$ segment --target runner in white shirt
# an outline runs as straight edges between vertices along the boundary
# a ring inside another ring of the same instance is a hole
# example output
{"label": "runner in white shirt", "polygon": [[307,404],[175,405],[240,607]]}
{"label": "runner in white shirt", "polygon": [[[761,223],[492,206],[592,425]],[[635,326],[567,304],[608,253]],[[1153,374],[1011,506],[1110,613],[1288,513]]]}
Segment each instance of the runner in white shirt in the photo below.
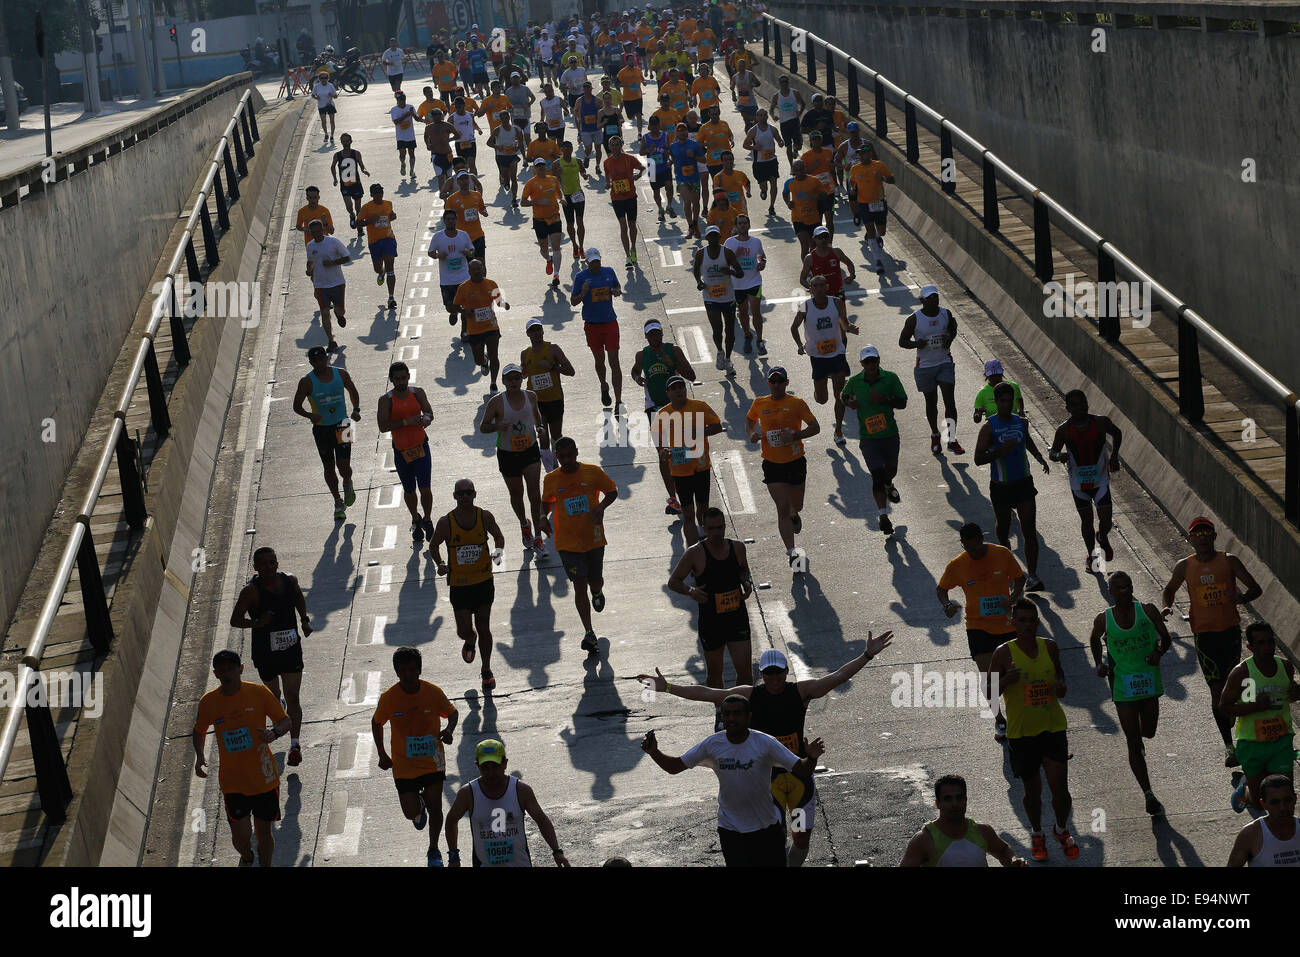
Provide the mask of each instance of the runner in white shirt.
{"label": "runner in white shirt", "polygon": [[472,173],[477,175],[478,171],[476,163],[476,135],[479,131],[474,114],[466,111],[464,96],[457,96],[454,102],[454,109],[446,118],[456,128],[456,152],[458,157],[463,157],[468,161]]}
{"label": "runner in white shirt", "polygon": [[587,74],[584,68],[575,65],[567,68],[560,74],[559,83],[571,111],[574,103],[582,93]]}
{"label": "runner in white shirt", "polygon": [[[833,385],[834,393],[835,428],[834,433],[837,446],[846,444],[842,429],[845,406],[842,396],[845,381],[850,373],[845,354],[846,337],[859,331],[856,325],[847,321],[845,300],[827,294],[827,281],[825,275],[815,275],[811,281],[812,296],[799,305],[791,330],[800,355],[809,355],[811,364],[815,399],[819,405],[828,402],[828,378]],[[802,328],[804,341],[800,340],[799,333]]]}
{"label": "runner in white shirt", "polygon": [[820,737],[807,743],[807,757],[801,759],[769,734],[749,729],[750,703],[743,695],[733,694],[722,701],[721,712],[724,731],[706,738],[680,757],[667,756],[659,750],[653,729],[644,736],[641,748],[664,770],[673,775],[704,763],[713,769],[719,780],[718,813],[718,834],[727,867],[760,866],[786,867],[785,834],[781,812],[772,796],[772,768],[781,768],[802,777],[811,777],[825,748]]}
{"label": "runner in white shirt", "polygon": [[400,89],[404,71],[404,52],[397,44],[397,39],[394,37],[389,39],[389,46],[382,53],[380,59],[391,87],[395,91]]}
{"label": "runner in white shirt", "polygon": [[733,225],[734,235],[728,238],[723,245],[734,254],[744,272],[743,277],[734,280],[735,296],[738,308],[738,316],[744,335],[743,351],[747,354],[751,352],[755,337],[758,342],[758,355],[762,356],[768,354],[763,336],[763,321],[761,308],[762,274],[767,262],[761,240],[749,235],[750,219],[745,213],[736,217]]}
{"label": "runner in white shirt", "polygon": [[541,87],[544,95],[540,102],[541,115],[546,127],[547,136],[559,143],[564,140],[565,116],[569,111],[569,106],[565,99],[556,95],[552,84],[546,83]]}
{"label": "runner in white shirt", "polygon": [[415,108],[409,105],[403,93],[397,92],[396,97],[397,105],[389,110],[390,116],[395,128],[397,148],[401,165],[401,175],[406,175],[407,155],[408,153],[412,177],[415,171],[415,152],[416,144],[415,125],[417,118]]}
{"label": "runner in white shirt", "polygon": [[[319,117],[326,144],[330,143],[334,140],[336,111],[334,101],[337,95],[337,87],[328,80],[328,73],[323,70],[312,87],[312,94],[317,100]],[[328,129],[326,122],[328,117]]]}
{"label": "runner in white shirt", "polygon": [[469,261],[474,257],[475,251],[473,240],[466,231],[458,228],[458,213],[454,210],[446,210],[443,214],[444,229],[432,235],[428,249],[429,257],[438,261],[442,301],[448,312],[449,324],[455,325],[456,317],[452,302],[461,283],[469,280]]}
{"label": "runner in white shirt", "polygon": [[540,79],[544,79],[553,72],[553,59],[555,44],[548,30],[543,30],[541,37],[536,44],[536,58],[541,68]]}
{"label": "runner in white shirt", "polygon": [[328,337],[329,345],[327,351],[334,352],[339,348],[333,336],[330,313],[332,307],[342,328],[346,325],[345,311],[345,281],[342,265],[351,260],[347,248],[337,237],[326,235],[321,220],[314,220],[309,227],[313,238],[306,246],[306,258],[320,312],[322,327]]}

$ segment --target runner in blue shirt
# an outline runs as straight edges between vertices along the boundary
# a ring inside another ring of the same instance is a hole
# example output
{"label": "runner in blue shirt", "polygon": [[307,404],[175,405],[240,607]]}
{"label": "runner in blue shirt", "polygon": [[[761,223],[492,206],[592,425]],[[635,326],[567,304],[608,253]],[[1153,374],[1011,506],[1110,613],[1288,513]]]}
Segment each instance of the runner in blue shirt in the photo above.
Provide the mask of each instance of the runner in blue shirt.
{"label": "runner in blue shirt", "polygon": [[601,385],[602,405],[608,407],[611,403],[610,390],[606,380],[606,353],[609,353],[609,364],[613,380],[614,404],[617,412],[621,406],[622,374],[618,355],[619,343],[619,329],[612,300],[622,292],[617,275],[613,269],[601,266],[599,249],[591,248],[586,251],[587,268],[576,275],[570,302],[575,306],[581,304],[586,338],[593,355],[597,375]]}
{"label": "runner in blue shirt", "polygon": [[599,115],[602,103],[592,94],[592,84],[584,81],[582,94],[572,107],[580,143],[584,173],[588,170],[589,163],[600,142]]}
{"label": "runner in blue shirt", "polygon": [[708,151],[696,141],[689,138],[686,123],[677,123],[676,138],[669,146],[675,169],[676,179],[683,204],[683,214],[688,224],[688,237],[700,237],[698,221],[700,213],[701,189],[700,165],[705,159]]}

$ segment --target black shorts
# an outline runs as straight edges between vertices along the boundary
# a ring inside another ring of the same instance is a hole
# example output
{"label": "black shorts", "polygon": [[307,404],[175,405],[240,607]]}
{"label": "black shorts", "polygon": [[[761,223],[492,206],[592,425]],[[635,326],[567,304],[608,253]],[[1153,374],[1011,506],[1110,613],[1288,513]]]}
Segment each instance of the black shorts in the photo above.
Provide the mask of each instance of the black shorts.
{"label": "black shorts", "polygon": [[505,449],[497,449],[497,460],[500,473],[505,477],[522,477],[529,466],[540,462],[540,450],[538,445],[535,441],[528,449],[517,452]]}
{"label": "black shorts", "polygon": [[473,142],[459,142],[455,144],[456,155],[460,157],[472,157],[476,156],[477,148],[477,144]]}
{"label": "black shorts", "polygon": [[855,203],[859,217],[865,223],[883,227],[887,224],[888,212],[887,207],[877,211],[872,211],[868,209],[866,204]]}
{"label": "black shorts", "polygon": [[991,654],[1002,644],[1013,639],[1015,635],[1014,631],[1003,634],[993,634],[981,629],[967,629],[968,647],[971,659],[975,659],[978,655]]}
{"label": "black shorts", "polygon": [[337,309],[343,305],[346,283],[341,283],[337,285],[329,287],[317,287],[314,292],[319,301],[322,300],[328,305]]}
{"label": "black shorts", "polygon": [[804,223],[796,220],[792,222],[796,235],[803,233],[811,235],[814,230],[820,224],[816,223]]}
{"label": "black shorts", "polygon": [[615,215],[619,218],[624,218],[631,222],[635,222],[637,215],[637,197],[626,199],[612,200],[612,204]]}
{"label": "black shorts", "polygon": [[814,382],[831,378],[839,374],[846,378],[851,374],[845,354],[841,353],[834,356],[810,356],[811,371]]}
{"label": "black shorts", "polygon": [[341,195],[348,198],[359,199],[364,198],[364,190],[361,183],[357,182],[350,184],[341,184],[340,189]]}
{"label": "black shorts", "polygon": [[460,611],[475,611],[492,604],[495,596],[494,585],[494,579],[490,577],[486,580],[476,584],[464,586],[450,586],[450,598],[453,609]]}
{"label": "black shorts", "polygon": [[638,99],[630,100],[625,98],[622,104],[625,114],[628,119],[634,119],[642,116],[642,109],[643,99]]}
{"label": "black shorts", "polygon": [[532,224],[534,232],[539,240],[543,240],[552,235],[558,235],[562,234],[562,226],[559,219],[549,223],[541,220],[534,219]]}
{"label": "black shorts", "polygon": [[450,153],[431,153],[431,160],[436,167],[444,171],[448,171],[452,169],[453,161]]}
{"label": "black shorts", "polygon": [[763,478],[763,484],[781,484],[802,485],[806,484],[807,466],[806,456],[800,456],[790,462],[782,463],[774,462],[764,459],[762,464]]}
{"label": "black shorts", "polygon": [[802,149],[803,143],[802,131],[800,130],[799,119],[781,121],[779,125],[781,136],[788,148],[792,148],[797,151]]}
{"label": "black shorts", "polygon": [[1104,492],[1099,498],[1094,496],[1099,489],[1094,489],[1092,493],[1081,493],[1071,490],[1075,506],[1080,512],[1085,512],[1094,506],[1099,508],[1110,507],[1112,503],[1109,483]]}
{"label": "black shorts", "polygon": [[576,581],[580,579],[603,581],[603,562],[605,546],[601,546],[585,552],[559,551],[559,556],[570,581]]}
{"label": "black shorts", "polygon": [[818,197],[817,202],[817,208],[819,212],[831,212],[834,208],[834,196],[823,195]]}
{"label": "black shorts", "polygon": [[441,296],[445,307],[449,311],[453,308],[454,301],[459,285],[440,285]]}
{"label": "black shorts", "polygon": [[322,118],[327,115],[336,115],[336,110],[332,102],[323,107],[318,109],[318,113]]}
{"label": "black shorts", "polygon": [[897,473],[900,449],[900,436],[895,436],[876,439],[868,438],[860,440],[859,447],[868,470],[873,477],[880,473]]}
{"label": "black shorts", "polygon": [[524,117],[512,116],[512,124],[518,129],[527,133],[530,125],[529,117]]}
{"label": "black shorts", "polygon": [[272,651],[270,647],[269,635],[261,638],[255,637],[251,638],[251,655],[254,666],[261,681],[265,684],[269,684],[284,674],[301,673],[304,669],[301,639],[290,647],[279,651]]}
{"label": "black shorts", "polygon": [[705,469],[686,476],[672,476],[672,481],[681,508],[694,507],[698,520],[702,522],[703,514],[709,505],[711,486],[711,469]]}
{"label": "black shorts", "polygon": [[745,289],[736,288],[734,292],[737,305],[744,303],[750,297],[757,299],[761,299],[761,285]]}
{"label": "black shorts", "polygon": [[539,412],[544,420],[549,424],[558,421],[562,420],[564,413],[564,398],[553,400],[538,400],[537,404]]}
{"label": "black shorts", "polygon": [[393,778],[398,794],[418,794],[430,789],[440,792],[445,780],[445,772],[430,772],[413,778]]}
{"label": "black shorts", "polygon": [[1060,764],[1068,762],[1070,756],[1066,731],[1042,732],[1033,737],[1010,738],[1008,742],[1011,767],[1017,777],[1023,779],[1037,775],[1045,759]]}
{"label": "black shorts", "polygon": [[776,159],[770,160],[758,161],[753,164],[753,170],[755,178],[760,181],[767,181],[776,180],[779,175],[779,165]]}
{"label": "black shorts", "polygon": [[716,651],[726,647],[727,643],[751,641],[750,622],[748,612],[743,607],[737,611],[722,613],[705,613],[702,605],[698,627],[701,646],[706,651]]}
{"label": "black shorts", "polygon": [[397,91],[401,88],[403,76],[404,74],[399,73],[395,75],[389,75],[387,78],[393,91]]}
{"label": "black shorts", "polygon": [[771,826],[754,832],[744,833],[718,828],[719,841],[726,867],[786,867],[785,826],[781,821]]}
{"label": "black shorts", "polygon": [[349,464],[352,450],[352,443],[339,441],[339,430],[345,428],[350,424],[350,420],[345,419],[337,425],[326,426],[320,425],[313,425],[312,430],[313,438],[322,463],[327,466]]}
{"label": "black shorts", "polygon": [[670,188],[672,183],[670,166],[666,164],[662,165],[656,164],[655,169],[656,175],[651,181],[650,185],[655,189]]}
{"label": "black shorts", "polygon": [[1225,682],[1230,671],[1241,661],[1242,645],[1242,632],[1239,626],[1222,631],[1195,633],[1194,643],[1202,673],[1208,684],[1221,684]]}
{"label": "black shorts", "polygon": [[715,177],[724,170],[722,164],[714,165],[706,165],[707,171],[710,177]]}
{"label": "black shorts", "polygon": [[247,795],[240,793],[227,793],[223,795],[228,818],[231,822],[242,820],[251,814],[256,820],[275,822],[281,819],[279,796],[279,788],[256,795]]}
{"label": "black shorts", "polygon": [[497,154],[495,158],[498,166],[500,170],[505,171],[509,170],[520,162],[520,156],[512,154],[508,155],[502,154]]}
{"label": "black shorts", "polygon": [[480,333],[468,334],[464,336],[465,341],[472,346],[478,344],[485,344],[491,341],[498,341],[501,337],[499,330],[493,329]]}
{"label": "black shorts", "polygon": [[565,129],[562,125],[559,129],[552,129],[548,128],[544,133],[544,137],[553,140],[559,144],[563,141],[565,134]]}
{"label": "black shorts", "polygon": [[483,260],[485,259],[486,244],[485,237],[480,237],[473,240],[473,244],[476,258]]}
{"label": "black shorts", "polygon": [[576,220],[582,220],[584,217],[586,201],[584,200],[575,203],[570,201],[568,196],[562,196],[562,206],[567,226],[572,229]]}
{"label": "black shorts", "polygon": [[1032,500],[1037,493],[1032,477],[1027,477],[1009,482],[990,482],[990,500],[995,510],[999,508],[1013,508]]}

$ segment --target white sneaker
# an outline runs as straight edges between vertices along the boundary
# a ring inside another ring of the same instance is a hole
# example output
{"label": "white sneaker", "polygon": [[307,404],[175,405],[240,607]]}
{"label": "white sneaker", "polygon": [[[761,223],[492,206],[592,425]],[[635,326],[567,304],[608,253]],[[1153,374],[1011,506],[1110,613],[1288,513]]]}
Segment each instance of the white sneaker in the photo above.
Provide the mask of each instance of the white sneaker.
{"label": "white sneaker", "polygon": [[731,357],[727,356],[725,359],[725,370],[729,373],[734,373],[735,369],[733,361]]}
{"label": "white sneaker", "polygon": [[722,352],[720,350],[715,357],[715,368],[720,371],[726,367],[726,360]]}

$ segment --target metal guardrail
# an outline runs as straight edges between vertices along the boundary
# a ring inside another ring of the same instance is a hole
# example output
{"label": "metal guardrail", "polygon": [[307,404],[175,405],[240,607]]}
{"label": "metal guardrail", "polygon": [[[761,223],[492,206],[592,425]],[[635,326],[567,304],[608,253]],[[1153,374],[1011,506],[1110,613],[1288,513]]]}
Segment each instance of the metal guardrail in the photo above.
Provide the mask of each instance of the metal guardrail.
{"label": "metal guardrail", "polygon": [[[874,126],[877,137],[888,138],[887,103],[891,98],[904,109],[905,155],[908,163],[920,167],[917,113],[929,119],[939,132],[941,164],[952,164],[954,137],[964,145],[964,151],[981,159],[983,188],[981,219],[986,230],[997,234],[1000,229],[997,186],[1000,177],[1033,203],[1034,272],[1044,284],[1053,280],[1052,225],[1096,250],[1099,282],[1115,282],[1118,266],[1135,281],[1146,283],[1162,310],[1176,317],[1178,333],[1178,401],[1180,414],[1192,425],[1203,423],[1205,403],[1199,346],[1203,344],[1270,402],[1285,412],[1285,469],[1283,503],[1287,520],[1300,527],[1300,397],[1257,363],[1186,304],[1115,246],[957,125],[890,80],[814,34],[765,13],[761,15],[763,52],[779,66],[799,74],[798,48],[802,48],[806,80],[818,84],[818,59],[824,62],[826,90],[836,97],[836,60],[842,61],[847,82],[847,113],[861,117],[859,75],[865,77],[874,95]],[[1120,317],[1107,314],[1109,296],[1098,296],[1098,333],[1109,342],[1120,341]],[[941,190],[953,195],[956,181],[940,175]],[[782,30],[787,34],[783,53]]]}
{"label": "metal guardrail", "polygon": [[45,643],[68,586],[74,564],[78,570],[88,637],[97,654],[106,655],[115,637],[89,522],[114,459],[117,463],[126,521],[133,530],[143,528],[147,515],[137,442],[127,433],[125,418],[142,373],[146,379],[152,428],[160,438],[169,434],[171,424],[154,342],[164,316],[169,320],[174,358],[182,368],[189,363],[191,355],[176,283],[183,264],[187,281],[200,284],[206,275],[199,264],[195,232],[201,237],[207,274],[219,263],[218,237],[208,205],[209,197],[215,202],[217,226],[229,230],[228,207],[239,198],[238,179],[247,176],[247,161],[260,137],[252,104],[253,90],[247,89],[218,143],[181,239],[174,252],[115,411],[112,426],[58,566],[56,575],[20,664],[18,683],[19,695],[8,712],[0,739],[0,780],[9,764],[22,714],[26,716],[36,773],[41,807],[48,821],[57,824],[66,820],[66,807],[73,796],[57,732],[45,696],[29,693],[39,678]]}

